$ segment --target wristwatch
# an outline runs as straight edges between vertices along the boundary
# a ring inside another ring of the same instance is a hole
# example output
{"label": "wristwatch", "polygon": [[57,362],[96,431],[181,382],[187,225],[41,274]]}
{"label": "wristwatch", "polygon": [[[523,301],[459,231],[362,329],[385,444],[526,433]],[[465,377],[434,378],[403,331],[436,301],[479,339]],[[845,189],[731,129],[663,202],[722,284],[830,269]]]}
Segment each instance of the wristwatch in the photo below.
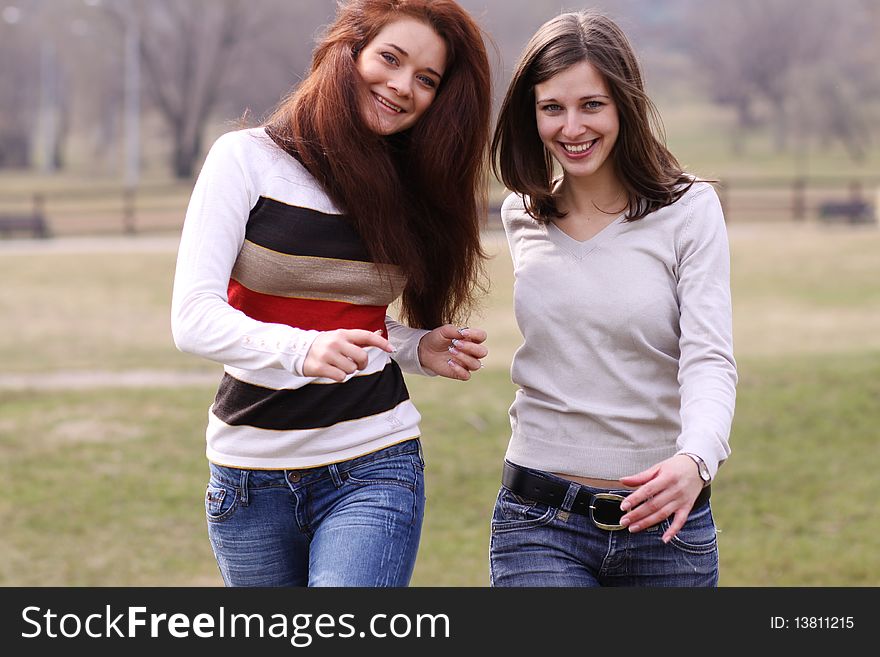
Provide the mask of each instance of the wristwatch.
{"label": "wristwatch", "polygon": [[707,466],[701,457],[692,453],[683,452],[683,454],[689,457],[697,464],[699,475],[703,482],[704,487],[711,483],[711,476]]}

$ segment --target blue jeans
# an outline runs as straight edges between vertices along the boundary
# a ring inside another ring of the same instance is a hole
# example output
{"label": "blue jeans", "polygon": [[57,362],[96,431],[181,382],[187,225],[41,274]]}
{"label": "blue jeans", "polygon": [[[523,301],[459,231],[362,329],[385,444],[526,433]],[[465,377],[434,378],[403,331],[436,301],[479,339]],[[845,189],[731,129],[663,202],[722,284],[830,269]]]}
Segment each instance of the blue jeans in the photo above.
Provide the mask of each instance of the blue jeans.
{"label": "blue jeans", "polygon": [[418,439],[414,439],[341,463],[300,470],[246,470],[210,464],[210,476],[205,499],[209,538],[226,586],[282,586],[401,587],[409,584],[416,558],[424,510],[424,464]]}
{"label": "blue jeans", "polygon": [[574,483],[545,472],[531,470],[531,472],[568,485],[568,494],[559,508],[531,501],[515,494],[502,486],[497,499],[491,524],[490,555],[491,585],[498,587],[595,587],[599,586],[648,587],[714,587],[718,581],[718,556],[715,525],[709,504],[692,511],[684,527],[667,545],[660,539],[670,523],[669,519],[636,534],[625,530],[610,531],[598,528],[588,516],[570,512],[570,505],[581,488],[593,493],[612,492],[625,495],[628,491],[594,488]]}

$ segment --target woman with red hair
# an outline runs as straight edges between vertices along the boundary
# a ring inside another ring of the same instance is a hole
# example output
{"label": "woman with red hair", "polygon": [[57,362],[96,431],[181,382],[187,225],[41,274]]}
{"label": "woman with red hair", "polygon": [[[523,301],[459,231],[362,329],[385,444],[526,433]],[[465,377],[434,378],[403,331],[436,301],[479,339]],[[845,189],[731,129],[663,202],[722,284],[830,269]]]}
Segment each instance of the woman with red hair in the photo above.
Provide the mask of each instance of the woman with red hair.
{"label": "woman with red hair", "polygon": [[[411,577],[419,540],[425,498],[418,412],[410,400],[401,371],[468,380],[486,354],[484,330],[461,326],[481,285],[483,259],[478,230],[485,213],[485,172],[491,98],[488,60],[479,27],[454,0],[353,0],[343,5],[314,52],[311,72],[260,128],[229,132],[213,144],[195,186],[182,233],[172,303],[172,331],[178,348],[224,364],[224,374],[209,414],[206,449],[211,473],[205,499],[210,541],[227,586],[405,586]],[[386,316],[387,306],[399,298],[401,324]]]}

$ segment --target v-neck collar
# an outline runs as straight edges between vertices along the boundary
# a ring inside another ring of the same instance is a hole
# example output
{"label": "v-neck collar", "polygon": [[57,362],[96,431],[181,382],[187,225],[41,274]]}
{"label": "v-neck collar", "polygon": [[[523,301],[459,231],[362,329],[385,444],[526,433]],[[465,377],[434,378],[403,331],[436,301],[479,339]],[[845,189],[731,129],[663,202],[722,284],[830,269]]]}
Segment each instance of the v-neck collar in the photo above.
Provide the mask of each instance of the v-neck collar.
{"label": "v-neck collar", "polygon": [[545,222],[548,238],[560,248],[568,252],[578,260],[582,259],[618,234],[625,220],[626,212],[619,215],[610,223],[593,236],[583,241],[573,238],[551,221]]}

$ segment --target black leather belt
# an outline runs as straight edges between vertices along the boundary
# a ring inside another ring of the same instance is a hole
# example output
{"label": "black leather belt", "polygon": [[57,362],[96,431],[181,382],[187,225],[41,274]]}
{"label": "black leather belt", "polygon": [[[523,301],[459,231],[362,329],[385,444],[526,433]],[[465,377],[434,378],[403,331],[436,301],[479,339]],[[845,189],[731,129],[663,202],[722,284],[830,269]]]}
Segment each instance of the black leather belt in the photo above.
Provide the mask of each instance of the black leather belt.
{"label": "black leather belt", "polygon": [[[520,497],[560,509],[569,488],[568,482],[556,481],[540,476],[512,463],[505,461],[502,476],[502,482],[505,487]],[[590,517],[597,526],[604,529],[623,529],[619,524],[620,519],[625,513],[619,507],[620,502],[629,493],[621,492],[617,494],[598,494],[582,489],[578,493],[571,507],[571,512]],[[691,510],[698,510],[710,500],[711,486],[707,486],[702,489]]]}

